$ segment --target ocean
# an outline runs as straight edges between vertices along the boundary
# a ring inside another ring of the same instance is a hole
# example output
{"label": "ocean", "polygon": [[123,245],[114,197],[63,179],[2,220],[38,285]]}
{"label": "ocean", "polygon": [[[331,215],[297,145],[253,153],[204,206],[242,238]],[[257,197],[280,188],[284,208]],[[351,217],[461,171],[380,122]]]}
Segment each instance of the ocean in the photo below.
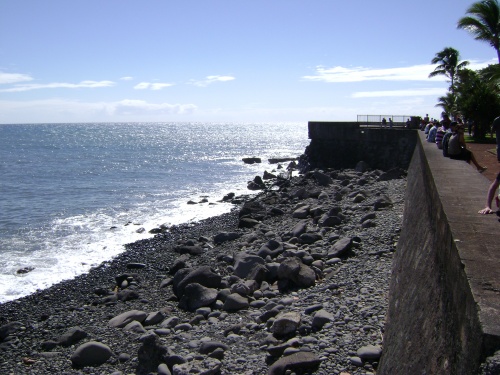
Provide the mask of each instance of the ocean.
{"label": "ocean", "polygon": [[[91,268],[123,252],[125,244],[154,236],[148,231],[163,224],[167,226],[197,221],[231,211],[233,204],[221,202],[222,197],[231,191],[238,195],[256,193],[247,189],[247,182],[266,171],[277,169],[277,164],[268,164],[268,158],[298,157],[309,143],[307,136],[307,123],[89,123],[85,124],[0,124],[0,274],[0,303],[16,299],[86,272]],[[262,163],[250,165],[243,163],[242,158],[256,156],[262,158]]]}

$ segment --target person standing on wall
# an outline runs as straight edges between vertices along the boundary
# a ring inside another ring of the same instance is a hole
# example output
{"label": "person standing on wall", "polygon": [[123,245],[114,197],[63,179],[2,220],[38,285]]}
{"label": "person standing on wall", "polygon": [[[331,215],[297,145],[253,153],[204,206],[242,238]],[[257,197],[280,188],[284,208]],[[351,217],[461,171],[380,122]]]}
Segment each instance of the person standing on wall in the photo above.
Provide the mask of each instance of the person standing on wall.
{"label": "person standing on wall", "polygon": [[[491,214],[495,212],[491,207],[493,199],[495,195],[496,191],[499,186],[500,182],[500,174],[499,172],[495,180],[493,181],[488,190],[486,202],[486,206],[485,208],[478,211],[479,214]],[[499,202],[498,195],[496,199],[497,207],[498,209]]]}
{"label": "person standing on wall", "polygon": [[497,155],[497,159],[499,163],[500,161],[500,116],[494,119],[492,126],[492,133],[495,132],[496,134],[496,142],[497,148],[496,146]]}

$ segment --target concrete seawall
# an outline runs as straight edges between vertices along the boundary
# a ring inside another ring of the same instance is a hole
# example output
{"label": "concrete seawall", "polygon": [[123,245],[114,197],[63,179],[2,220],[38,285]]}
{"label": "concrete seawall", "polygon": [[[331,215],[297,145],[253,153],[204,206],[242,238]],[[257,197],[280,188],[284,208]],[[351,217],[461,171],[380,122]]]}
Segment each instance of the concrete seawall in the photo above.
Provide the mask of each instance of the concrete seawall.
{"label": "concrete seawall", "polygon": [[346,122],[309,122],[309,137],[311,141],[305,152],[304,164],[309,164],[319,168],[329,167],[334,168],[354,168],[357,162],[361,160],[368,162],[372,168],[388,169],[398,167],[406,169],[409,165],[416,142],[416,131],[399,128],[398,129],[361,127],[358,123]]}
{"label": "concrete seawall", "polygon": [[[389,308],[385,332],[383,353],[377,373],[386,375],[401,374],[477,374],[482,362],[500,348],[500,247],[498,239],[500,224],[495,216],[476,214],[484,204],[489,181],[465,162],[445,158],[435,144],[427,143],[423,132],[413,131],[415,141],[412,149],[398,147],[398,137],[409,139],[404,142],[411,146],[411,136],[396,130],[374,129],[369,132],[393,133],[388,135],[372,136],[375,146],[384,147],[380,142],[381,137],[387,137],[392,154],[399,162],[390,161],[384,165],[384,158],[366,160],[366,154],[354,147],[354,142],[360,142],[355,133],[361,131],[357,123],[343,123],[339,129],[332,129],[335,123],[309,123],[311,143],[308,157],[313,166],[328,167],[354,167],[356,160],[365,160],[374,167],[387,169],[398,166],[408,169],[408,181],[402,230],[394,258],[390,289]],[[338,160],[331,162],[332,155],[322,155],[335,146],[335,154],[345,155],[354,149],[357,155],[344,157],[345,164]],[[412,161],[405,166],[403,162],[408,159],[409,153]],[[370,144],[370,137],[360,143]],[[363,150],[373,149],[370,145]]]}

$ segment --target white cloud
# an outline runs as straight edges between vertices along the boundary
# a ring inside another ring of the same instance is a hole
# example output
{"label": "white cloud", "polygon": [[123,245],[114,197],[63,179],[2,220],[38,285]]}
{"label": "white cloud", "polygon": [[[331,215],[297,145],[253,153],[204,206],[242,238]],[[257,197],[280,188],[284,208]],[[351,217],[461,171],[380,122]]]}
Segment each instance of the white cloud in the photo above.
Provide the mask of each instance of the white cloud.
{"label": "white cloud", "polygon": [[191,80],[187,83],[200,87],[205,87],[209,85],[210,84],[218,82],[226,82],[231,81],[235,79],[235,77],[231,76],[225,76],[214,75],[210,76],[207,76],[206,79],[198,81],[196,80]]}
{"label": "white cloud", "polygon": [[59,83],[37,84],[18,84],[13,87],[5,89],[0,89],[0,92],[20,92],[34,90],[43,89],[66,88],[70,89],[81,88],[96,88],[109,87],[114,86],[115,83],[111,81],[93,81],[87,80],[76,84],[70,83]]}
{"label": "white cloud", "polygon": [[[339,66],[331,68],[317,67],[315,75],[302,77],[303,79],[311,81],[319,81],[331,83],[344,82],[356,82],[380,80],[389,81],[415,81],[428,80],[429,73],[433,70],[432,65],[423,64],[425,65],[417,65],[408,67],[396,68],[374,69],[370,68],[360,67],[347,68]],[[433,79],[441,79],[441,77],[437,77]]]}
{"label": "white cloud", "polygon": [[378,91],[356,92],[351,95],[352,98],[387,97],[402,97],[425,96],[437,96],[444,95],[448,89],[445,88],[425,88],[421,89],[408,89],[398,90]]}
{"label": "white cloud", "polygon": [[0,123],[29,123],[52,122],[88,122],[111,121],[151,121],[163,121],[165,115],[187,115],[197,112],[198,106],[190,104],[149,103],[145,101],[128,99],[110,102],[88,102],[55,98],[49,99],[25,101],[0,100]]}
{"label": "white cloud", "polygon": [[[316,74],[302,77],[304,80],[330,83],[347,82],[378,81],[445,81],[447,77],[441,76],[437,76],[430,79],[429,75],[434,69],[436,65],[428,64],[421,64],[405,67],[376,69],[364,67],[352,67],[350,68],[338,66],[330,68],[326,68],[321,66],[316,67]],[[467,68],[475,70],[483,68],[491,64],[495,63],[495,60],[489,60],[483,62],[472,60]]]}
{"label": "white cloud", "polygon": [[12,84],[22,82],[32,81],[33,79],[32,77],[26,74],[8,73],[0,72],[0,84]]}
{"label": "white cloud", "polygon": [[126,77],[121,77],[120,80],[128,81],[133,80],[133,77],[129,76],[124,76]]}
{"label": "white cloud", "polygon": [[126,99],[118,102],[110,103],[108,106],[111,113],[124,114],[135,114],[143,112],[153,112],[159,114],[183,114],[192,113],[197,110],[197,106],[193,104],[187,104],[151,103],[141,100],[136,100]]}
{"label": "white cloud", "polygon": [[142,90],[146,89],[155,90],[160,90],[164,88],[173,86],[175,84],[169,83],[156,83],[142,82],[133,87],[135,88],[134,89]]}

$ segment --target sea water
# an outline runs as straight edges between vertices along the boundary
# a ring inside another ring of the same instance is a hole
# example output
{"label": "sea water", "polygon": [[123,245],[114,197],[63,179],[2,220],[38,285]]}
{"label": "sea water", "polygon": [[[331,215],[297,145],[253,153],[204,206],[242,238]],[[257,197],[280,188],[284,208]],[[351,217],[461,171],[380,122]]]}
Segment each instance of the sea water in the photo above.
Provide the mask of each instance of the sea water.
{"label": "sea water", "polygon": [[[268,164],[268,158],[298,157],[308,144],[306,123],[93,123],[89,124],[0,124],[0,303],[16,299],[86,272],[92,267],[123,252],[125,244],[153,236],[148,231],[163,224],[172,225],[196,221],[230,211],[233,205],[220,201],[225,194],[233,192],[237,195],[252,193],[246,188],[248,181],[263,173],[277,168],[277,164]],[[262,158],[263,163],[250,165],[242,162],[243,157],[255,157]]]}

